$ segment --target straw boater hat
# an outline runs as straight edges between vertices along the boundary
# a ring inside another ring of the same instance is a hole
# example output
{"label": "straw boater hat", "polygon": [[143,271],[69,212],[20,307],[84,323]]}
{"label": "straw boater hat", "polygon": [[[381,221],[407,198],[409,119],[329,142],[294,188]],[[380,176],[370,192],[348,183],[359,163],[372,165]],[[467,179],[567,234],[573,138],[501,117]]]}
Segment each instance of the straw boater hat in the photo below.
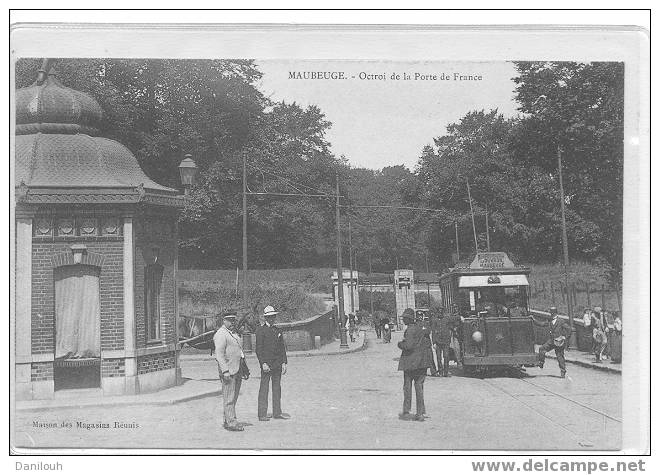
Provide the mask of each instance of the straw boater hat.
{"label": "straw boater hat", "polygon": [[236,320],[237,318],[237,312],[234,310],[229,310],[225,312],[224,311],[222,318],[225,319],[232,320]]}
{"label": "straw boater hat", "polygon": [[266,306],[264,309],[264,317],[273,316],[277,315],[280,312],[275,311],[274,307],[270,306]]}

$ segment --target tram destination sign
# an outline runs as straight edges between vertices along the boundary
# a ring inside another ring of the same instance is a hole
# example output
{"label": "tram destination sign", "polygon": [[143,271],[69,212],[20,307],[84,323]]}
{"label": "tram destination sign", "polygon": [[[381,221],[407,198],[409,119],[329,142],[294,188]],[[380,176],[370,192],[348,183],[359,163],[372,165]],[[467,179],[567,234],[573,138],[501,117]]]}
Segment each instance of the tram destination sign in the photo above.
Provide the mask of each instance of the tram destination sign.
{"label": "tram destination sign", "polygon": [[497,269],[512,268],[516,266],[514,264],[505,252],[483,252],[476,255],[470,266],[471,269]]}

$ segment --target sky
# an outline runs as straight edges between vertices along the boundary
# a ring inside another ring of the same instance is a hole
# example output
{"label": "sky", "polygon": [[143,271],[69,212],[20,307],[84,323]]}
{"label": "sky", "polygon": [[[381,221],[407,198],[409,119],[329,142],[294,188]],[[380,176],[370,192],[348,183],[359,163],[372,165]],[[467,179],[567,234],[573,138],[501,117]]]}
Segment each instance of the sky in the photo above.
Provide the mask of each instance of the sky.
{"label": "sky", "polygon": [[[302,106],[317,105],[333,125],[326,135],[335,156],[345,155],[352,166],[379,169],[387,166],[405,164],[410,170],[414,168],[424,146],[433,143],[433,138],[444,134],[448,124],[459,121],[468,111],[497,109],[506,116],[517,116],[513,78],[516,74],[514,64],[505,62],[432,62],[264,60],[256,62],[263,76],[259,85],[262,92],[275,101],[296,102]],[[344,79],[290,79],[290,73],[312,72],[343,73]],[[480,76],[482,80],[462,79],[470,75],[474,77]],[[404,72],[411,79],[403,79]]]}

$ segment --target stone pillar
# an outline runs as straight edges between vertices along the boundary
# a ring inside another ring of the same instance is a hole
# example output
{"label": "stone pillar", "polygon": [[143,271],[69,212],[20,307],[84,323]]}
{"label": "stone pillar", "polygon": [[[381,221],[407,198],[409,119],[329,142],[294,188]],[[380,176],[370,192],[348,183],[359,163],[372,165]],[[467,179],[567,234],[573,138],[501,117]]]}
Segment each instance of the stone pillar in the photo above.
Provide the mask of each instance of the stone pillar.
{"label": "stone pillar", "polygon": [[[353,270],[353,277],[351,280],[350,269],[344,269],[342,274],[343,278],[344,311],[344,313],[347,317],[352,312],[351,307],[351,292],[353,292],[354,313],[356,314],[359,309],[359,295],[357,287],[357,271]],[[334,300],[335,306],[338,306],[338,284],[337,273],[333,271],[332,280],[333,278],[334,296]]]}
{"label": "stone pillar", "polygon": [[125,217],[123,225],[123,288],[124,310],[124,338],[125,360],[125,394],[137,394],[139,391],[137,373],[136,332],[134,297],[134,240],[133,217]]}
{"label": "stone pillar", "polygon": [[32,399],[31,372],[32,353],[31,348],[31,323],[32,237],[32,218],[16,218],[15,263],[15,372],[15,396],[17,400]]}

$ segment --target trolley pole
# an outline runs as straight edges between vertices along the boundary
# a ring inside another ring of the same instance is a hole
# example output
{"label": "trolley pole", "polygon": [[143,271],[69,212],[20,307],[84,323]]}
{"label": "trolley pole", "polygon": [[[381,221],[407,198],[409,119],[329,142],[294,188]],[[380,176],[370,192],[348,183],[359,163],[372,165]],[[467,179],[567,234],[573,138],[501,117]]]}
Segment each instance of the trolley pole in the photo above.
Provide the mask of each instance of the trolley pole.
{"label": "trolley pole", "polygon": [[491,250],[490,242],[489,223],[489,218],[488,207],[486,204],[486,231],[487,245],[487,249],[489,253]]}
{"label": "trolley pole", "polygon": [[459,242],[458,225],[456,220],[455,223],[455,234],[456,246],[457,262],[460,261],[460,253]]}
{"label": "trolley pole", "polygon": [[340,344],[340,348],[348,348],[346,330],[344,323],[344,305],[342,259],[341,236],[340,205],[339,172],[337,169],[336,174],[336,215],[337,237],[337,281],[338,285],[337,289],[338,301],[338,308],[337,315],[339,328]]}
{"label": "trolley pole", "polygon": [[471,213],[473,231],[475,246],[475,252],[479,254],[478,241],[477,242],[476,228],[474,214],[470,190],[469,180],[466,178],[467,189],[470,207]]}
{"label": "trolley pole", "polygon": [[242,256],[243,278],[242,297],[244,307],[249,307],[248,304],[247,292],[248,276],[247,243],[247,164],[247,154],[245,150],[243,153],[243,182],[242,205],[243,218],[242,229]]}
{"label": "trolley pole", "polygon": [[[558,171],[560,188],[561,209],[562,227],[563,262],[565,287],[568,291],[569,288],[569,279],[568,275],[569,259],[565,211],[565,200],[563,184],[562,169],[562,158],[561,147],[557,148]],[[567,303],[569,323],[572,331],[569,346],[575,347],[576,340],[573,317],[573,311],[571,298],[567,298]]]}

